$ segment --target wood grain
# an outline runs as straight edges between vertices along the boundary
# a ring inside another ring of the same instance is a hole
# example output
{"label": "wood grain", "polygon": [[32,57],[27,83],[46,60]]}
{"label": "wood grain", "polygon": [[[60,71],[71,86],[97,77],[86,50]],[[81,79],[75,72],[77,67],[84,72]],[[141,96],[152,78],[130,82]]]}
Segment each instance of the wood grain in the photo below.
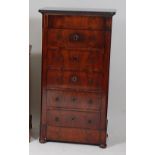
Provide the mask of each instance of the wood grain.
{"label": "wood grain", "polygon": [[70,142],[78,143],[95,144],[99,144],[100,142],[100,132],[97,130],[77,129],[79,128],[69,128],[59,127],[47,126],[47,140],[59,141]]}
{"label": "wood grain", "polygon": [[[89,48],[87,47],[96,48],[104,48],[104,31],[97,31],[83,30],[79,30],[61,29],[49,29],[47,35],[48,44],[47,42],[48,47],[62,47],[79,48]],[[78,36],[78,39],[76,40],[75,36]]]}
{"label": "wood grain", "polygon": [[47,106],[49,107],[64,108],[68,109],[83,110],[87,111],[90,110],[98,111],[100,110],[101,102],[101,93],[80,92],[70,91],[62,91],[58,90],[52,91],[53,90],[48,90],[47,93]]}
{"label": "wood grain", "polygon": [[70,15],[63,16],[65,15],[55,16],[49,15],[48,18],[49,18],[48,21],[49,19],[48,27],[50,28],[67,29],[82,29],[99,30],[103,30],[105,26],[105,20],[101,17],[95,16],[97,17],[88,16],[90,17],[84,16],[68,16]]}
{"label": "wood grain", "polygon": [[66,71],[52,70],[48,70],[47,73],[47,87],[48,89],[53,88],[66,88],[81,89],[85,89],[89,90],[90,89],[95,90],[102,89],[102,86],[104,78],[101,74],[97,73],[82,72],[72,71]]}
{"label": "wood grain", "polygon": [[103,72],[104,63],[103,58],[104,60],[104,50],[98,50],[84,49],[60,48],[50,48],[52,49],[48,49],[47,56],[47,60],[48,68],[53,69],[73,70],[86,71],[92,71],[99,72]]}

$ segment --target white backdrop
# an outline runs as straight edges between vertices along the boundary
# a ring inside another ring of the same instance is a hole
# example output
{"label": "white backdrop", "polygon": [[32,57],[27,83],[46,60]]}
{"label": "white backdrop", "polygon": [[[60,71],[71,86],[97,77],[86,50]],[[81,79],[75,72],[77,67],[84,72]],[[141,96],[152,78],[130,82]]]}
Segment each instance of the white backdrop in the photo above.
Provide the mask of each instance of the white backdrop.
{"label": "white backdrop", "polygon": [[108,110],[109,124],[108,128],[109,136],[109,141],[110,145],[113,145],[121,143],[125,141],[126,119],[126,80],[126,48],[126,19],[125,0],[39,0],[30,0],[30,31],[29,29],[30,35],[29,41],[32,46],[32,52],[30,58],[30,100],[33,118],[33,128],[39,128],[40,106],[40,95],[41,73],[41,31],[41,24],[42,20],[41,15],[38,11],[39,8],[46,7],[50,7],[79,8],[97,8],[116,9],[117,11],[116,15],[113,18],[113,30],[112,34],[111,57],[110,71],[109,106]]}

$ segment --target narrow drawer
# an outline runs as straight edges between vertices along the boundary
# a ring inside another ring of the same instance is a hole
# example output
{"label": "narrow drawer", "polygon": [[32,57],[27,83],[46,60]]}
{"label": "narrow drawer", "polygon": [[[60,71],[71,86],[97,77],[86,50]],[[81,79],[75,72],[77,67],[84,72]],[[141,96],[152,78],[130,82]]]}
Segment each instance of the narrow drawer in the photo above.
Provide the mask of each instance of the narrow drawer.
{"label": "narrow drawer", "polygon": [[49,29],[47,35],[47,37],[48,47],[52,46],[57,47],[66,47],[83,48],[103,48],[104,46],[104,31],[98,31],[82,30],[78,30],[60,29]]}
{"label": "narrow drawer", "polygon": [[58,28],[62,29],[62,28],[66,29],[64,28],[75,29],[98,29],[102,30],[104,28],[105,24],[105,19],[101,17],[91,16],[93,17],[87,16],[66,16],[68,15],[63,16],[59,15],[55,16],[49,15],[48,18],[48,27],[51,28]]}
{"label": "narrow drawer", "polygon": [[[100,135],[101,131],[95,130],[91,130],[75,128],[60,127],[48,126],[47,127],[47,140],[59,141],[72,142],[81,143],[96,144],[100,144]],[[101,132],[104,134],[102,134],[105,141],[106,137],[106,133],[105,132]]]}
{"label": "narrow drawer", "polygon": [[103,71],[104,53],[104,51],[102,50],[88,50],[86,49],[82,50],[74,49],[56,48],[50,48],[52,49],[48,49],[47,56],[47,64],[51,67],[49,68],[56,69],[65,69],[70,70],[68,69],[75,70],[85,70],[99,71]]}
{"label": "narrow drawer", "polygon": [[100,113],[94,112],[88,112],[90,113],[82,112],[70,111],[54,110],[48,110],[47,113],[47,124],[52,126],[67,127],[81,128],[94,129],[99,129],[100,117]]}
{"label": "narrow drawer", "polygon": [[94,73],[82,72],[64,71],[52,70],[48,70],[47,75],[47,87],[48,89],[53,88],[72,88],[92,90],[97,90],[102,88],[103,82],[103,75],[99,73]]}
{"label": "narrow drawer", "polygon": [[47,93],[47,106],[51,107],[62,108],[72,109],[89,110],[95,110],[99,111],[100,110],[101,100],[101,94],[97,93],[90,93],[82,92],[68,91],[48,90]]}

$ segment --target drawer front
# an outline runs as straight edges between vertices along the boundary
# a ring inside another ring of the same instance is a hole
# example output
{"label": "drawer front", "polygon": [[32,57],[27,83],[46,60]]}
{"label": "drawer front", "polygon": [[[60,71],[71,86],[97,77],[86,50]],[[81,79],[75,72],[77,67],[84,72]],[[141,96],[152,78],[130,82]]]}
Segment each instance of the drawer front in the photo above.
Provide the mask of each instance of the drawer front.
{"label": "drawer front", "polygon": [[[101,131],[95,130],[91,130],[75,128],[69,128],[59,127],[47,126],[47,140],[63,141],[68,142],[84,143],[93,144],[100,144],[100,137]],[[106,133],[102,131],[103,135],[102,137],[105,139],[106,139],[106,136],[103,136],[107,134]]]}
{"label": "drawer front", "polygon": [[61,48],[63,49],[55,48],[51,48],[53,49],[49,49],[47,55],[47,64],[53,69],[65,69],[70,70],[68,69],[75,70],[86,70],[99,71],[103,71],[103,61],[104,55],[102,51],[98,50],[85,50],[69,49]]}
{"label": "drawer front", "polygon": [[101,17],[97,17],[93,16],[94,17],[86,16],[66,16],[68,15],[64,16],[50,16],[49,14],[48,19],[48,27],[51,28],[59,28],[63,29],[61,28],[77,29],[98,29],[102,30],[104,28],[105,24],[105,19]]}
{"label": "drawer front", "polygon": [[47,35],[48,48],[49,47],[53,46],[58,47],[66,47],[83,48],[103,48],[104,46],[104,31],[97,31],[83,30],[79,30],[55,29],[49,29]]}
{"label": "drawer front", "polygon": [[55,91],[57,90],[49,91],[51,90],[47,91],[47,105],[48,107],[65,108],[72,109],[89,110],[95,110],[99,111],[100,110],[101,100],[101,94],[95,93],[86,93],[82,92],[68,91]]}
{"label": "drawer front", "polygon": [[48,110],[47,113],[47,124],[52,126],[67,127],[83,128],[94,129],[99,129],[100,115],[100,113],[94,112],[89,113],[83,112],[68,111],[56,110]]}
{"label": "drawer front", "polygon": [[101,89],[103,84],[103,76],[101,74],[97,73],[79,72],[64,71],[52,70],[48,70],[47,75],[47,88],[70,88],[87,89]]}

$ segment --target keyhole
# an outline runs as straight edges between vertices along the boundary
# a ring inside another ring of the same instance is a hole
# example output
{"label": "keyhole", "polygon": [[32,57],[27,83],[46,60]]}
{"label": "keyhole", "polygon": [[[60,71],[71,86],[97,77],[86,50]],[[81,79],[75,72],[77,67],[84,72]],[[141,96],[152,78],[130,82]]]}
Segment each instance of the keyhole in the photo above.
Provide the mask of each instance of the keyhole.
{"label": "keyhole", "polygon": [[75,34],[73,37],[74,42],[75,41],[79,40],[79,35]]}
{"label": "keyhole", "polygon": [[75,76],[73,76],[72,79],[73,82],[76,82],[77,81],[77,77]]}

